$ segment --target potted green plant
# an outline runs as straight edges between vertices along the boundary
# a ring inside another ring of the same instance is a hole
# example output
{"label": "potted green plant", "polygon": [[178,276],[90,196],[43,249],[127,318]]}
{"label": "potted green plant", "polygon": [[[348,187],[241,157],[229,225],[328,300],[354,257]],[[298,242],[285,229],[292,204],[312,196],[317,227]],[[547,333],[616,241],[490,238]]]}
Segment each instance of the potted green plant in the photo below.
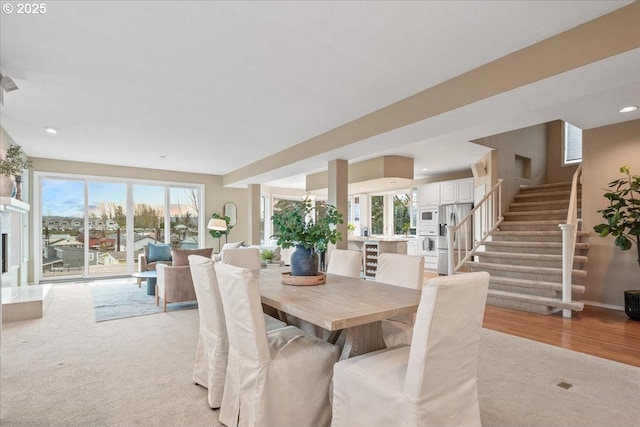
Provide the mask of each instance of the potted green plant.
{"label": "potted green plant", "polygon": [[[640,267],[640,176],[631,174],[629,166],[622,166],[619,172],[627,176],[613,181],[608,184],[609,190],[604,193],[604,197],[609,201],[609,207],[599,210],[606,222],[594,226],[594,230],[602,237],[610,235],[615,237],[615,245],[622,250],[630,250],[635,243],[637,254],[637,262]],[[625,291],[625,310],[628,316],[635,320],[640,320],[640,290]]]}
{"label": "potted green plant", "polygon": [[4,197],[13,197],[16,193],[15,183],[21,181],[20,178],[24,170],[32,166],[32,162],[29,160],[25,160],[25,155],[20,146],[11,144],[6,151],[5,155],[0,154],[0,175],[8,178],[9,179],[3,178],[0,188],[0,195]]}
{"label": "potted green plant", "polygon": [[342,235],[336,229],[337,224],[344,224],[343,216],[332,204],[326,204],[324,212],[316,216],[314,203],[310,199],[306,199],[301,203],[294,205],[282,211],[272,214],[274,233],[271,237],[277,239],[277,244],[284,249],[295,246],[296,250],[292,253],[290,261],[292,276],[318,276],[319,252],[325,252],[329,245],[342,240]]}
{"label": "potted green plant", "polygon": [[260,254],[262,260],[266,262],[267,263],[271,263],[275,255],[273,250],[267,249],[263,249]]}
{"label": "potted green plant", "polygon": [[353,234],[355,230],[355,225],[352,223],[348,223],[347,226],[348,233],[350,236],[353,235]]}

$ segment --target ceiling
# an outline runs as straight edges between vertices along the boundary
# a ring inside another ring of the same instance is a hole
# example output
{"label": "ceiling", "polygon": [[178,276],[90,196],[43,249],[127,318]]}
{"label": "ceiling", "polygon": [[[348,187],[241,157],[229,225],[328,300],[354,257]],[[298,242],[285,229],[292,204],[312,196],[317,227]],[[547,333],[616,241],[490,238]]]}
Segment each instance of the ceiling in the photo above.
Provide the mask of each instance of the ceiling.
{"label": "ceiling", "polygon": [[[623,115],[617,111],[623,106],[640,104],[640,49],[635,49],[399,127],[338,147],[321,148],[314,156],[288,165],[264,169],[264,159],[502,57],[632,3],[627,1],[462,1],[234,2],[214,1],[150,2],[63,1],[46,3],[46,13],[38,15],[0,14],[0,73],[13,79],[19,90],[4,94],[0,124],[28,156],[229,176],[239,170],[262,165],[232,185],[253,183],[304,189],[304,175],[325,170],[329,160],[339,158],[354,162],[392,153],[415,158],[415,179],[468,169],[488,149],[470,140],[561,118],[585,129],[640,118],[640,111]],[[44,132],[48,126],[59,129],[55,136]]]}

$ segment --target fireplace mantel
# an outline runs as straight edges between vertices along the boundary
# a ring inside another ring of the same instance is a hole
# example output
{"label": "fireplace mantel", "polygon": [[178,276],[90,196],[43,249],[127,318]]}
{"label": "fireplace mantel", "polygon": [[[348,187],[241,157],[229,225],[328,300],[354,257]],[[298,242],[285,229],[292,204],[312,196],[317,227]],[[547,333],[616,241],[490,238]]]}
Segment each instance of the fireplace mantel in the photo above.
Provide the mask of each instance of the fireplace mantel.
{"label": "fireplace mantel", "polygon": [[27,213],[30,209],[30,205],[23,201],[8,197],[0,197],[0,211],[12,211],[22,213]]}

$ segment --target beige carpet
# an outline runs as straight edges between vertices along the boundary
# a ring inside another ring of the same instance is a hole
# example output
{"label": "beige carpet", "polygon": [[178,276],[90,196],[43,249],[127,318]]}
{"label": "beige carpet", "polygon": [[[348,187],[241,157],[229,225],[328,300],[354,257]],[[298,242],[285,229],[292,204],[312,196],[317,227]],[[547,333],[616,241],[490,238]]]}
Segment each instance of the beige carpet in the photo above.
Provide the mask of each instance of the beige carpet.
{"label": "beige carpet", "polygon": [[[3,324],[2,330],[1,426],[218,426],[217,412],[208,409],[205,390],[193,384],[191,374],[197,331],[197,310],[188,310],[95,323],[90,287],[86,284],[55,285],[54,301],[43,319]],[[479,395],[484,426],[635,426],[638,418],[634,413],[640,394],[640,369],[483,329],[479,373]],[[567,390],[557,386],[561,381],[574,385]]]}

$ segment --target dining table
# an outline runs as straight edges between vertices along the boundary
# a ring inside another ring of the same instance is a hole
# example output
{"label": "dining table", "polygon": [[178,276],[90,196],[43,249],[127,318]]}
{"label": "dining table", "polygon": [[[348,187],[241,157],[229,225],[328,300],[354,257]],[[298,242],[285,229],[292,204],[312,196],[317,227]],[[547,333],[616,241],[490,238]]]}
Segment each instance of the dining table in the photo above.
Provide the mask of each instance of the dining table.
{"label": "dining table", "polygon": [[261,301],[265,305],[321,328],[324,332],[324,338],[334,343],[340,331],[346,332],[340,360],[385,348],[382,330],[382,320],[416,313],[421,295],[420,290],[385,284],[374,281],[331,274],[326,274],[326,280],[324,284],[310,286],[306,285],[290,285],[282,283],[281,274],[285,269],[262,269],[258,276]]}

